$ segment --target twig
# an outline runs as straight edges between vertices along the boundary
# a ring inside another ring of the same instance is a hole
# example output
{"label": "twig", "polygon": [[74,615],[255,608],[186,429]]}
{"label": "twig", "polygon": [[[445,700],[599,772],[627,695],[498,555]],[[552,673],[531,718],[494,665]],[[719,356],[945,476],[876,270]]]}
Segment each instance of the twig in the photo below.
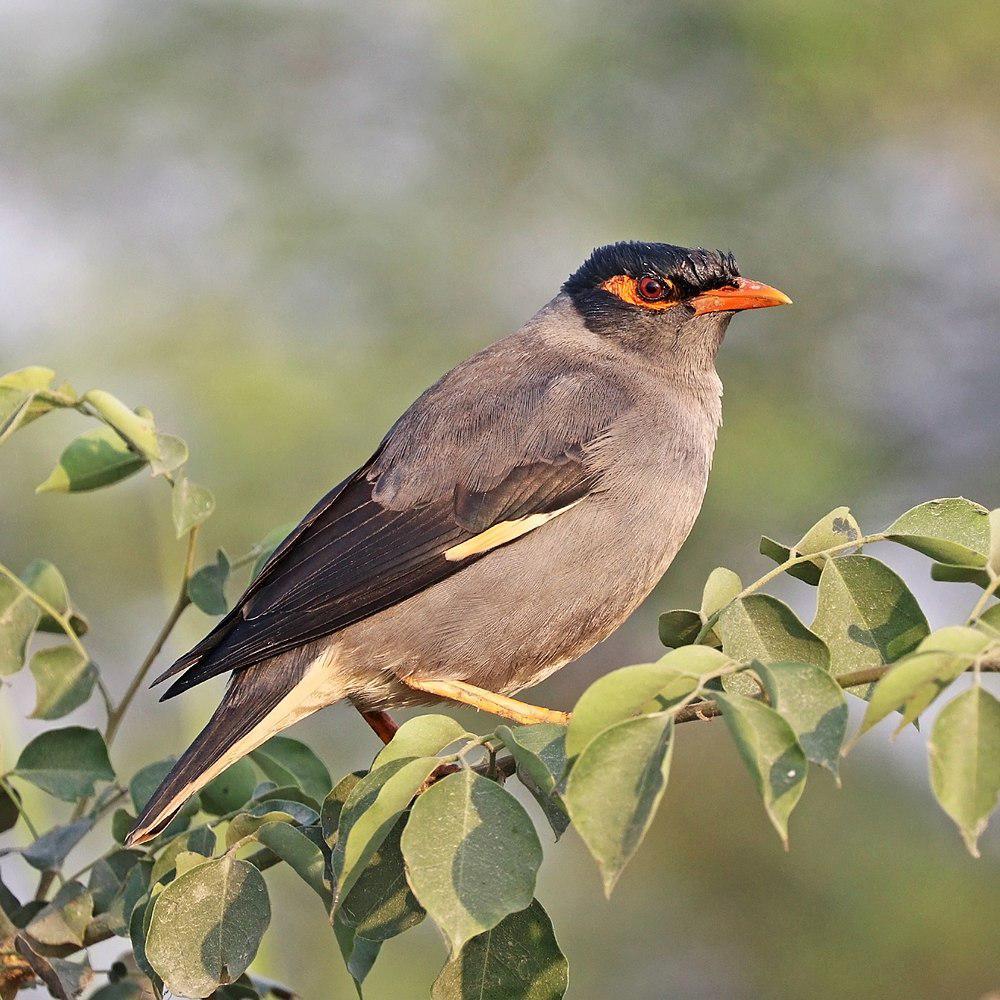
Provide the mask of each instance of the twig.
{"label": "twig", "polygon": [[723,612],[732,604],[752,594],[794,566],[849,549],[886,540],[887,535],[880,532],[847,542],[813,553],[792,556],[746,587],[729,602],[716,612],[705,622],[694,641],[696,645],[701,642],[716,623]]}
{"label": "twig", "polygon": [[6,792],[8,796],[14,804],[34,840],[39,839],[39,834],[34,824],[31,820],[18,794],[5,777],[0,778],[0,785]]}
{"label": "twig", "polygon": [[989,585],[985,588],[972,610],[966,623],[972,625],[980,618],[986,607],[991,596],[995,596],[1000,588],[1000,574],[991,574],[992,578]]}
{"label": "twig", "polygon": [[[189,530],[182,580],[177,599],[166,620],[119,703],[112,707],[110,697],[107,697],[108,715],[104,738],[107,746],[112,743],[128,710],[148,672],[183,612],[190,603],[186,588],[193,572],[198,525]],[[53,881],[55,873],[49,870],[42,874],[35,896],[36,900],[44,900]],[[71,815],[70,822],[80,818],[86,811],[89,804],[89,796],[78,801]],[[102,684],[102,695],[105,693]]]}
{"label": "twig", "polygon": [[90,658],[85,648],[73,628],[68,614],[63,614],[54,608],[49,602],[21,580],[18,576],[1,563],[0,566],[0,573],[11,581],[45,613],[54,619],[83,658],[89,662]]}
{"label": "twig", "polygon": [[191,602],[187,592],[187,586],[193,571],[198,525],[188,531],[188,540],[182,580],[176,601],[161,629],[117,706],[109,713],[104,742],[111,744],[127,711],[139,690],[153,663],[156,659],[184,611]]}

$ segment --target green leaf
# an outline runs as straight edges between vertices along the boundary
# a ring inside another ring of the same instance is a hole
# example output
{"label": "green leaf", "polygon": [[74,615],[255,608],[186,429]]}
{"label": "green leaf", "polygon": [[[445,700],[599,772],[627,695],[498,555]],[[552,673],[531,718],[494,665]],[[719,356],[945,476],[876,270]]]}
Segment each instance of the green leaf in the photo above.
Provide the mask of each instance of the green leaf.
{"label": "green leaf", "polygon": [[402,724],[390,742],[377,754],[371,770],[396,759],[429,756],[435,755],[451,744],[469,735],[463,727],[453,719],[447,716],[435,714],[417,716],[408,720]]}
{"label": "green leaf", "polygon": [[85,932],[93,916],[94,900],[89,891],[79,882],[71,881],[63,885],[52,900],[39,911],[28,924],[27,931],[37,943],[50,946],[67,945],[83,946]]}
{"label": "green leaf", "polygon": [[144,852],[129,849],[116,851],[95,861],[91,869],[88,884],[88,889],[93,897],[95,913],[103,913],[111,907],[114,901],[123,891],[130,872],[143,860]]}
{"label": "green leaf", "polygon": [[556,941],[550,919],[538,901],[534,900],[529,907],[506,917],[493,929],[473,938],[446,964],[432,988],[432,1000],[562,1000],[568,985],[568,964]]}
{"label": "green leaf", "polygon": [[344,776],[334,787],[322,803],[321,812],[321,828],[324,839],[328,845],[332,845],[337,837],[337,832],[343,807],[350,794],[367,772],[363,771],[355,771]]}
{"label": "green leaf", "polygon": [[571,758],[578,756],[597,734],[612,725],[644,711],[659,711],[664,705],[652,703],[658,696],[668,701],[685,696],[697,688],[702,677],[726,666],[730,659],[711,647],[688,646],[670,651],[656,663],[635,665],[617,669],[599,678],[584,691],[574,708],[566,735],[566,754]]}
{"label": "green leaf", "polygon": [[566,801],[575,826],[600,868],[606,897],[610,895],[624,868],[634,855],[651,823],[666,786],[672,752],[673,719],[667,713],[626,720],[605,730],[590,742],[571,770],[566,793]]}
{"label": "green leaf", "polygon": [[989,549],[990,529],[987,509],[964,498],[947,498],[921,504],[905,513],[888,527],[885,532],[888,538],[912,548],[942,563],[981,567],[986,565]]}
{"label": "green leaf", "polygon": [[151,469],[153,476],[166,475],[177,470],[188,460],[189,454],[186,442],[179,437],[169,434],[157,433],[156,437],[159,450],[159,457],[151,460]]}
{"label": "green leaf", "polygon": [[407,819],[405,815],[400,817],[371,858],[340,907],[339,917],[365,940],[382,942],[402,933],[422,920],[426,914],[413,894],[407,881],[400,843],[400,839]]}
{"label": "green leaf", "polygon": [[44,732],[29,742],[20,755],[13,773],[63,801],[73,802],[94,792],[95,782],[115,780],[103,738],[97,730],[73,726]]}
{"label": "green leaf", "polygon": [[61,866],[70,852],[89,831],[93,825],[93,820],[88,816],[67,824],[54,826],[27,847],[20,852],[25,861],[39,871],[57,870]]}
{"label": "green leaf", "polygon": [[467,940],[497,925],[504,917],[529,905],[533,897],[536,875],[542,859],[542,849],[529,816],[517,801],[496,783],[466,768],[437,782],[416,800],[401,840],[410,887],[448,940],[453,954],[458,952]]}
{"label": "green leaf", "polygon": [[848,724],[848,707],[842,690],[829,673],[811,664],[791,663],[756,664],[752,666],[763,682],[772,706],[792,728],[807,758],[838,775],[840,754]]}
{"label": "green leaf", "polygon": [[555,724],[541,724],[512,727],[502,725],[495,732],[514,757],[518,777],[542,808],[558,840],[569,824],[568,808],[556,788],[567,768],[567,757],[565,748],[566,728]]}
{"label": "green leaf", "polygon": [[903,713],[903,720],[897,728],[897,733],[926,710],[944,689],[969,668],[974,657],[983,651],[991,640],[979,630],[960,626],[950,626],[936,631],[925,638],[913,654],[900,660],[882,678],[874,688],[857,735],[851,743],[897,709]]}
{"label": "green leaf", "polygon": [[24,426],[51,409],[53,404],[38,398],[39,393],[49,388],[55,373],[50,369],[36,366],[22,369],[0,376],[0,444],[12,435],[19,427]]}
{"label": "green leaf", "polygon": [[736,573],[724,567],[718,567],[712,571],[707,580],[703,592],[700,613],[701,621],[705,621],[735,599],[743,589],[742,581]]}
{"label": "green leaf", "polygon": [[[785,546],[765,536],[761,538],[760,553],[781,564],[793,556],[812,555],[859,539],[862,535],[861,529],[849,508],[845,506],[835,509],[821,519],[793,546]],[[814,586],[819,582],[821,571],[825,561],[825,556],[795,565],[786,570],[788,574]]]}
{"label": "green leaf", "polygon": [[[660,642],[668,648],[679,648],[695,643],[703,625],[702,619],[698,612],[684,609],[666,611],[660,615],[658,624]],[[705,644],[710,645],[716,645],[717,641],[712,631],[705,636]]]}
{"label": "green leaf", "polygon": [[61,646],[36,651],[29,665],[36,684],[36,703],[30,718],[50,720],[65,716],[86,702],[92,693],[97,677],[96,667],[73,646]]}
{"label": "green leaf", "polygon": [[990,585],[990,577],[987,571],[982,567],[933,563],[931,567],[931,578],[936,581],[941,582],[972,583],[984,589]]}
{"label": "green leaf", "polygon": [[736,694],[713,693],[742,757],[762,797],[767,814],[787,849],[788,843],[787,823],[789,817],[804,789],[807,773],[807,760],[791,726],[775,710],[759,701]]}
{"label": "green leaf", "polygon": [[200,792],[201,806],[208,813],[218,816],[228,813],[241,807],[251,799],[257,784],[257,775],[254,767],[249,759],[243,758],[227,768],[224,772],[204,786]]}
{"label": "green leaf", "polygon": [[30,366],[0,375],[0,388],[13,388],[28,391],[34,391],[48,389],[55,377],[55,371],[42,366]]}
{"label": "green leaf", "polygon": [[338,913],[333,922],[333,928],[348,972],[354,980],[359,999],[362,997],[361,984],[370,972],[378,956],[382,942],[370,941],[356,934],[355,930],[341,919]]}
{"label": "green leaf", "polygon": [[102,425],[76,438],[64,449],[57,464],[46,480],[36,487],[36,493],[52,492],[73,493],[90,491],[118,483],[140,471],[148,463],[146,458],[130,448],[127,442],[112,428]]}
{"label": "green leaf", "polygon": [[216,503],[213,493],[207,488],[196,484],[184,475],[180,475],[176,480],[172,492],[172,515],[177,538],[181,538],[194,527],[204,522],[215,510]]}
{"label": "green leaf", "polygon": [[20,799],[16,790],[4,784],[0,784],[0,834],[13,828],[17,823],[20,817]]}
{"label": "green leaf", "polygon": [[989,512],[988,518],[990,527],[990,540],[987,564],[988,570],[995,576],[1000,576],[1000,507]]}
{"label": "green leaf", "polygon": [[4,442],[21,426],[29,422],[29,413],[36,394],[22,390],[0,386],[0,443]]}
{"label": "green leaf", "polygon": [[250,754],[251,758],[268,778],[280,785],[295,785],[318,803],[322,802],[331,789],[332,782],[327,768],[309,747],[297,740],[283,736],[275,736]]}
{"label": "green leaf", "polygon": [[332,903],[332,894],[325,881],[325,859],[319,846],[299,830],[285,822],[279,821],[261,826],[255,833],[256,840],[280,858],[319,896],[328,911]]}
{"label": "green leaf", "polygon": [[331,865],[337,906],[344,900],[363,870],[398,818],[439,763],[436,757],[397,759],[374,770],[360,780],[350,793],[341,812],[337,839],[332,852]]}
{"label": "green leaf", "polygon": [[18,935],[15,941],[15,949],[29,964],[37,977],[44,983],[50,995],[58,1000],[76,1000],[90,983],[93,973],[86,958],[83,962],[74,962],[64,959],[42,955],[33,949],[24,936]]}
{"label": "green leaf", "polygon": [[252,804],[248,812],[239,814],[231,820],[226,832],[227,849],[239,842],[254,836],[264,824],[280,821],[297,824],[304,827],[312,826],[319,821],[319,814],[308,806],[289,800],[267,800]]}
{"label": "green leaf", "polygon": [[928,745],[931,785],[942,807],[958,826],[970,853],[975,857],[979,856],[977,843],[1000,796],[1000,702],[978,684],[959,695],[944,707],[935,722]]}
{"label": "green leaf", "polygon": [[127,978],[108,983],[92,994],[89,1000],[145,1000],[149,995],[143,988],[145,980]]}
{"label": "green leaf", "polygon": [[123,808],[117,808],[112,816],[111,827],[112,836],[116,843],[123,844],[131,830],[135,824],[137,817],[133,815]]}
{"label": "green leaf", "polygon": [[[173,837],[155,859],[149,877],[149,884],[154,885],[173,873],[179,876],[184,868],[191,869],[190,859],[186,863],[182,856],[193,852],[202,855],[202,861],[211,855],[215,844],[214,834],[210,834],[210,839],[200,842],[201,838],[195,830],[181,835]],[[194,851],[200,846],[201,850]]]}
{"label": "green leaf", "polygon": [[221,549],[217,550],[215,563],[208,563],[197,570],[190,578],[187,585],[187,596],[203,612],[210,615],[223,615],[228,609],[225,588],[230,572],[230,562],[225,552]]}
{"label": "green leaf", "polygon": [[[88,630],[86,619],[72,609],[67,586],[61,572],[49,561],[42,559],[35,559],[29,564],[22,576],[23,581],[39,596],[63,616],[69,615],[71,628],[78,637],[85,635]],[[36,628],[41,631],[63,635],[64,630],[56,620],[44,612]]]}
{"label": "green leaf", "polygon": [[83,400],[91,406],[107,424],[114,428],[131,446],[147,459],[159,459],[160,454],[155,427],[151,416],[141,416],[110,393],[103,390],[90,390],[84,394]]}
{"label": "green leaf", "polygon": [[155,900],[145,946],[146,958],[170,990],[184,997],[206,998],[220,985],[238,978],[253,960],[271,916],[266,886],[260,872],[251,864],[227,855],[194,868],[170,883]]}
{"label": "green leaf", "polygon": [[23,667],[28,643],[41,618],[40,610],[33,600],[11,580],[4,576],[0,576],[0,676],[12,675]]}
{"label": "green leaf", "polygon": [[145,949],[147,936],[151,922],[155,900],[145,895],[136,903],[129,926],[129,935],[136,965],[152,982],[156,990],[162,996],[163,988],[163,982],[146,958]]}
{"label": "green leaf", "polygon": [[976,623],[978,627],[982,629],[995,638],[1000,638],[1000,602],[986,609],[980,614]]}
{"label": "green leaf", "polygon": [[[850,556],[828,560],[820,581],[813,629],[826,643],[830,651],[830,671],[835,675],[891,664],[917,647],[929,631],[926,619],[916,600],[900,577],[879,560],[863,555]],[[857,691],[863,696],[870,695],[872,686]]]}
{"label": "green leaf", "polygon": [[136,772],[129,784],[130,795],[136,814],[140,813],[176,762],[176,758],[172,756],[146,765]]}
{"label": "green leaf", "polygon": [[[727,657],[740,662],[758,661],[762,663],[783,662],[797,662],[811,664],[823,670],[829,670],[830,653],[821,639],[802,624],[786,604],[768,595],[754,594],[728,605],[715,624],[715,630],[722,641],[723,651]],[[742,673],[724,678],[725,689],[736,693],[751,693],[756,690],[751,678]]]}

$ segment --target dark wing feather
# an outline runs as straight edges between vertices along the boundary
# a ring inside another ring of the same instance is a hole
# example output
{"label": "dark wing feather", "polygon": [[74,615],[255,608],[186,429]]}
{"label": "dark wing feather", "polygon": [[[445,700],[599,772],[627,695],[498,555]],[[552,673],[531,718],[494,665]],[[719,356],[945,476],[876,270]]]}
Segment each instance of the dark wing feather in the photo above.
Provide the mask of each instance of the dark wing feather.
{"label": "dark wing feather", "polygon": [[234,608],[206,637],[168,669],[156,682],[182,673],[163,697],[169,697],[219,673],[250,666],[346,627],[410,597],[459,571],[487,553],[450,562],[444,551],[503,521],[558,510],[600,488],[601,448],[593,447],[634,402],[629,373],[594,367],[571,343],[559,350],[528,328],[468,359],[427,390],[399,420],[370,461],[321,500],[281,544]]}
{"label": "dark wing feather", "polygon": [[588,494],[596,484],[597,474],[587,468],[582,450],[573,447],[556,459],[515,467],[495,488],[475,492],[458,486],[449,498],[401,510],[387,508],[374,499],[375,484],[361,471],[320,503],[276,553],[234,610],[203,640],[156,681],[186,671],[163,695],[168,698],[222,672],[246,667],[342,629],[422,591],[482,557],[483,553],[457,562],[446,559],[444,552],[495,524],[560,509]]}

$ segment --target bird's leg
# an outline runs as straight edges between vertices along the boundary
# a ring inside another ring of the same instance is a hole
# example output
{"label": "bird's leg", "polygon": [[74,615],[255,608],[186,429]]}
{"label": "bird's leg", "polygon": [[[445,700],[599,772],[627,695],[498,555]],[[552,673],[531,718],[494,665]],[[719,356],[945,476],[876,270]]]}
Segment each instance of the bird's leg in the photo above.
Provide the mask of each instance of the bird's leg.
{"label": "bird's leg", "polygon": [[402,679],[407,686],[449,700],[468,705],[480,710],[524,724],[553,723],[566,726],[571,716],[567,713],[527,704],[464,682],[429,680],[411,677]]}
{"label": "bird's leg", "polygon": [[388,744],[392,739],[399,727],[387,712],[381,711],[365,711],[359,709],[361,716],[383,743]]}

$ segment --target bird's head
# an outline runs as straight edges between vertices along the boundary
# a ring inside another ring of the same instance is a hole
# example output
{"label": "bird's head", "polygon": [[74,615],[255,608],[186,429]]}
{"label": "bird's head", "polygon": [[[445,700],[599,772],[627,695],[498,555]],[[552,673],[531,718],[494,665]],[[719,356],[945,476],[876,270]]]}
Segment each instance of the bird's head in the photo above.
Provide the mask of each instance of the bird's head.
{"label": "bird's head", "polygon": [[742,277],[733,253],[681,247],[663,243],[621,242],[597,248],[563,286],[563,292],[569,296],[591,330],[646,353],[661,354],[665,351],[712,363],[732,315],[739,311],[791,303],[789,297],[773,287]]}

